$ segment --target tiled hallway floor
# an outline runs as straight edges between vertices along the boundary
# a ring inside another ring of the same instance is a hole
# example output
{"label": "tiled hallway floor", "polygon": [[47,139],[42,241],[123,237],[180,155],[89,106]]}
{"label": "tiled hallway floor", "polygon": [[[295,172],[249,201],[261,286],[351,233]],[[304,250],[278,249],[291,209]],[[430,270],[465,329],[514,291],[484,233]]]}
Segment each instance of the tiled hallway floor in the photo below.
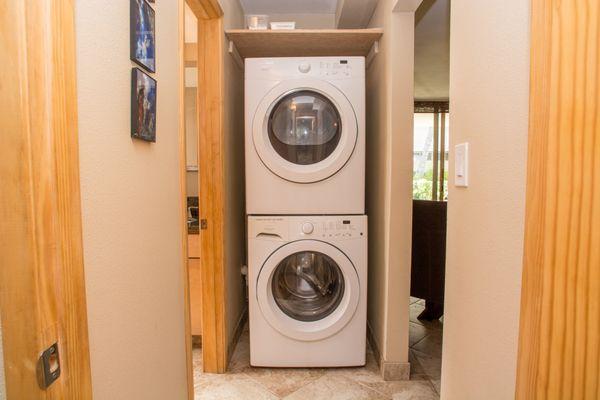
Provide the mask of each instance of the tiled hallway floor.
{"label": "tiled hallway floor", "polygon": [[418,315],[425,309],[425,301],[417,298],[411,298],[410,304],[409,339],[409,360],[411,364],[411,379],[426,379],[430,381],[434,387],[437,393],[439,393],[440,387],[442,352],[443,316],[439,321],[421,321],[417,319]]}
{"label": "tiled hallway floor", "polygon": [[[412,321],[413,308],[411,304],[411,363],[414,374],[411,374],[411,381],[386,382],[381,379],[376,361],[370,349],[367,350],[367,362],[365,367],[324,369],[320,368],[309,369],[257,368],[249,366],[249,333],[246,327],[236,347],[226,374],[212,374],[202,373],[202,358],[201,349],[194,349],[194,375],[195,399],[209,400],[266,399],[312,400],[373,399],[418,400],[435,400],[439,398],[436,387],[439,387],[439,361],[428,353],[437,346],[437,335],[434,330],[441,331],[441,326],[426,326],[421,323]],[[415,310],[419,307],[415,301]]]}

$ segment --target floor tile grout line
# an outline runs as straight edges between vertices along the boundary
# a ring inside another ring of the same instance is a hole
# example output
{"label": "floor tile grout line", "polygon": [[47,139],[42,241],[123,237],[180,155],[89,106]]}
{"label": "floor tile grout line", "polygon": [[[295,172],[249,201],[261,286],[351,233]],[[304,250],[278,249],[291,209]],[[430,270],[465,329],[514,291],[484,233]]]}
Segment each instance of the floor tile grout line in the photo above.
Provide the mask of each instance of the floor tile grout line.
{"label": "floor tile grout line", "polygon": [[299,388],[292,392],[288,394],[284,397],[282,399],[288,398],[290,396],[311,384],[322,378],[326,375],[327,372],[324,373],[324,374],[311,380]]}
{"label": "floor tile grout line", "polygon": [[[421,369],[423,369],[423,373],[419,375],[422,375],[428,378],[426,379],[431,382],[432,386],[433,384],[432,380],[433,381],[434,380],[433,376],[428,373],[425,372],[424,368],[419,360],[417,359],[419,362]],[[441,359],[441,355],[440,357],[433,356],[426,353],[422,352],[418,350],[412,349],[415,352],[428,357],[439,358]]]}
{"label": "floor tile grout line", "polygon": [[417,352],[420,356],[421,355],[433,358],[440,359],[440,360],[442,359],[442,355],[433,355],[417,349],[411,348],[410,350]]}
{"label": "floor tile grout line", "polygon": [[438,396],[439,398],[440,394],[437,389],[435,385],[433,383],[433,379],[431,379],[431,376],[430,378],[428,374],[428,381],[433,390]]}
{"label": "floor tile grout line", "polygon": [[242,371],[241,370],[241,375],[245,376],[247,378],[253,382],[257,384],[275,397],[280,400],[284,398],[280,396],[267,387],[261,382],[247,374],[246,372]]}
{"label": "floor tile grout line", "polygon": [[410,323],[426,328],[431,334],[433,331],[438,332],[443,332],[443,326],[432,326],[432,324],[426,324],[417,319],[417,321],[409,320],[409,324]]}
{"label": "floor tile grout line", "polygon": [[427,333],[426,335],[421,338],[421,339],[414,343],[413,344],[413,345],[409,346],[409,349],[414,349],[414,346],[415,346],[419,343],[423,341],[426,337],[430,336],[430,333]]}
{"label": "floor tile grout line", "polygon": [[[385,397],[389,399],[393,399],[393,395],[391,396],[373,387],[371,387],[364,383],[359,381],[355,381],[349,378],[347,378],[360,385]],[[439,397],[440,395],[434,385],[431,378],[427,374],[427,379],[423,380],[414,380],[410,379],[403,382],[424,382],[426,381],[429,385],[434,393]],[[383,381],[384,383],[387,382],[395,382],[393,381]]]}
{"label": "floor tile grout line", "polygon": [[310,380],[300,387],[292,392],[282,397],[275,393],[261,382],[254,378],[250,375],[243,371],[241,371],[241,374],[244,375],[251,380],[259,385],[279,399],[283,399],[287,397],[310,384],[323,377],[326,373],[326,372],[321,375],[317,377],[311,378]]}
{"label": "floor tile grout line", "polygon": [[[394,397],[389,395],[378,390],[372,387],[369,387],[366,383],[346,377],[343,377],[343,378],[355,383],[369,390],[370,391],[372,391],[385,397],[391,399]],[[387,381],[382,381],[385,382]]]}

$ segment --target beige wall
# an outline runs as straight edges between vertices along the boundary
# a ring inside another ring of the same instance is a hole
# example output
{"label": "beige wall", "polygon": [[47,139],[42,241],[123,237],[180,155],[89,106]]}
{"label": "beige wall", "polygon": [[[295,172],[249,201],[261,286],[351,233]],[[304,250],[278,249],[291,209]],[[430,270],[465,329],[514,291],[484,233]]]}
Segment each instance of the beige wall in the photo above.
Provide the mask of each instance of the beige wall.
{"label": "beige wall", "polygon": [[[441,399],[452,400],[488,399],[489,400],[514,398],[523,242],[528,116],[529,36],[529,2],[520,0],[497,0],[491,1],[451,0],[450,86],[451,152],[457,143],[470,142],[470,187],[455,188],[451,180],[449,190],[445,312]],[[453,159],[449,170],[453,172]]]}
{"label": "beige wall", "polygon": [[369,22],[377,5],[378,0],[338,0],[335,16],[335,24],[338,29],[356,29],[363,28],[368,25]]}
{"label": "beige wall", "polygon": [[[368,315],[368,326],[372,333],[378,349],[383,352],[384,339],[386,298],[385,285],[387,264],[386,225],[386,194],[388,158],[386,149],[389,141],[386,122],[388,114],[388,77],[389,37],[384,34],[379,44],[380,51],[367,70],[366,79],[366,105],[367,109],[366,132],[367,139],[366,168],[366,211],[369,218],[369,238]],[[377,7],[368,27],[381,27],[388,31],[390,24],[389,18],[385,18],[384,11],[388,1],[382,0]]]}
{"label": "beige wall", "polygon": [[378,3],[368,27],[384,27],[384,35],[380,42],[380,51],[367,71],[367,211],[369,217],[369,270],[368,323],[381,354],[384,364],[397,364],[406,365],[408,361],[408,313],[410,278],[412,210],[412,157],[414,12],[393,13],[395,0],[382,0]]}
{"label": "beige wall", "polygon": [[76,5],[76,25],[81,186],[83,222],[83,235],[93,393],[95,399],[185,399],[187,394],[184,332],[182,263],[178,135],[179,73],[178,48],[179,22],[178,0],[160,0],[153,4],[156,14],[157,79],[158,83],[157,142],[153,144],[130,139],[130,95],[132,63],[129,59],[129,1],[77,0]]}
{"label": "beige wall", "polygon": [[[245,261],[245,227],[244,134],[244,119],[243,70],[235,63],[234,59],[227,51],[227,39],[223,49],[224,67],[224,91],[225,95],[224,110],[224,168],[226,197],[225,202],[225,234],[226,308],[226,326],[229,343],[234,339],[233,335],[240,319],[245,309],[245,299],[242,276],[240,270]],[[224,13],[223,29],[243,28],[244,24],[243,12],[238,0],[219,0]]]}
{"label": "beige wall", "polygon": [[[316,14],[318,13],[302,14],[295,13],[293,14],[269,14],[269,22],[283,22],[296,21],[296,29],[335,29],[335,13],[328,14],[326,13]],[[243,25],[245,28],[245,20]]]}

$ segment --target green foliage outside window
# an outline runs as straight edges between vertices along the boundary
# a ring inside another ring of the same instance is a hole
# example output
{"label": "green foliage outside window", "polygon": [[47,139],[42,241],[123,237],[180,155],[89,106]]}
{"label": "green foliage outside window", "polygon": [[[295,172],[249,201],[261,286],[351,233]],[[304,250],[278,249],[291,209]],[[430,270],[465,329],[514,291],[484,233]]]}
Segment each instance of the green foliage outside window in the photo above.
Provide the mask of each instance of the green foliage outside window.
{"label": "green foliage outside window", "polygon": [[[413,199],[418,200],[432,200],[432,191],[433,171],[431,168],[420,174],[413,174]],[[448,172],[444,171],[445,179],[443,199],[447,201],[448,193],[448,184],[447,186]]]}

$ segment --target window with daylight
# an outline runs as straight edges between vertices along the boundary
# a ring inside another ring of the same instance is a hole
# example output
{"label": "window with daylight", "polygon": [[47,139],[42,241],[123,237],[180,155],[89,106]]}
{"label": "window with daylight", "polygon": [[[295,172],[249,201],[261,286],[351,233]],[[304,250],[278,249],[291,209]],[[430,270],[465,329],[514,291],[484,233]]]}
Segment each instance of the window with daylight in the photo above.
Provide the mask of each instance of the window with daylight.
{"label": "window with daylight", "polygon": [[448,193],[448,159],[449,137],[449,111],[448,102],[415,102],[414,121],[413,168],[413,199],[420,200],[446,201]]}

